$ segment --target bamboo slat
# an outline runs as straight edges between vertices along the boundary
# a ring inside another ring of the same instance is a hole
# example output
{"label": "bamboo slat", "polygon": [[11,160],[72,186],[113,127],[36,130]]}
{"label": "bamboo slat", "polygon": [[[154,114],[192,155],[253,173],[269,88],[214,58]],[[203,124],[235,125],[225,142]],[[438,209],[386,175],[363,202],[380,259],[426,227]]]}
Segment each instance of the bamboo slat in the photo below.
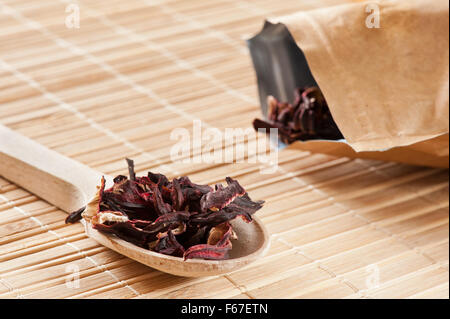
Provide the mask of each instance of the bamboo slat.
{"label": "bamboo slat", "polygon": [[[2,0],[0,4],[0,122],[50,148],[107,174],[127,174],[124,157],[134,158],[138,175],[148,171],[161,172],[171,177],[187,175],[195,182],[212,184],[224,181],[225,176],[237,178],[255,199],[266,199],[265,207],[258,213],[271,234],[269,251],[265,257],[242,269],[223,276],[200,278],[182,278],[159,272],[113,252],[86,237],[80,224],[64,225],[65,213],[0,177],[0,298],[381,298],[449,298],[448,170],[418,167],[376,161],[341,158],[286,149],[279,153],[279,170],[272,174],[260,175],[260,165],[246,162],[201,164],[172,162],[170,132],[176,127],[193,131],[193,120],[199,119],[205,127],[228,128],[249,128],[253,119],[260,116],[254,72],[244,39],[253,35],[261,28],[265,18],[284,15],[295,11],[340,4],[350,0],[297,1],[165,0],[149,1],[131,0],[67,1]],[[80,6],[80,29],[70,29],[64,25],[65,9],[70,2]],[[75,268],[79,277],[78,287],[68,284]],[[224,151],[234,150],[236,143],[218,146]],[[264,149],[242,158],[248,160],[265,153]],[[201,148],[195,148],[192,154],[201,154]],[[250,145],[257,140],[253,137],[247,141]]]}

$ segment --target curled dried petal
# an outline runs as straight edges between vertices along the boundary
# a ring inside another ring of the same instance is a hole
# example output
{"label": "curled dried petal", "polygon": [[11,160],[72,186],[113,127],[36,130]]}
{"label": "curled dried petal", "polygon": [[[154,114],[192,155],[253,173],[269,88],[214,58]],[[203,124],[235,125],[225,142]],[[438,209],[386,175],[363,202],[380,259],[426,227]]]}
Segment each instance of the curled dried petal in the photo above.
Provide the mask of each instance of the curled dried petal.
{"label": "curled dried petal", "polygon": [[126,222],[130,219],[126,216],[120,212],[116,211],[101,211],[93,217],[92,217],[91,221],[93,226],[97,225],[98,224],[104,224],[117,223]]}
{"label": "curled dried petal", "polygon": [[168,255],[177,256],[175,257],[180,257],[184,255],[185,251],[184,247],[177,241],[175,236],[173,232],[172,231],[168,231],[168,232],[159,237],[158,241],[153,249],[156,252],[162,253]]}
{"label": "curled dried petal", "polygon": [[184,260],[196,258],[211,260],[220,260],[225,259],[227,254],[231,248],[229,247],[221,247],[213,246],[205,244],[200,245],[192,246],[184,253]]}
{"label": "curled dried petal", "polygon": [[227,222],[224,223],[218,225],[218,226],[211,228],[207,241],[208,246],[209,245],[213,245],[224,246],[223,240],[227,240],[231,237],[232,231],[231,225]]}
{"label": "curled dried petal", "polygon": [[82,219],[82,213],[85,211],[86,207],[87,206],[85,206],[69,214],[67,218],[65,219],[65,223],[74,223]]}
{"label": "curled dried petal", "polygon": [[205,259],[224,259],[229,251],[233,247],[230,240],[232,235],[232,227],[227,223],[225,223],[211,229],[207,244],[202,244],[193,246],[188,249],[184,254],[184,259],[200,258]]}
{"label": "curled dried petal", "polygon": [[173,186],[172,193],[172,200],[173,208],[176,210],[181,210],[183,207],[185,199],[182,191],[181,186],[178,180],[176,179],[174,179],[172,183],[172,188]]}
{"label": "curled dried petal", "polygon": [[168,213],[159,217],[152,223],[145,227],[144,230],[148,232],[160,232],[165,231],[170,228],[178,228],[186,223],[189,219],[189,212],[171,212],[173,213]]}
{"label": "curled dried petal", "polygon": [[149,234],[135,226],[132,222],[128,221],[129,222],[124,222],[114,223],[110,225],[102,224],[97,224],[93,226],[93,228],[103,232],[108,233],[114,234],[120,238],[141,247],[146,247],[146,243],[149,242]]}
{"label": "curled dried petal", "polygon": [[88,204],[85,211],[81,214],[82,217],[88,221],[97,214],[100,210],[100,205],[102,201],[103,196],[105,187],[105,181],[106,183],[104,176],[102,176],[100,185],[95,196]]}
{"label": "curled dried petal", "polygon": [[251,200],[247,193],[242,196],[235,198],[228,206],[218,211],[199,214],[194,215],[189,221],[190,224],[200,226],[208,225],[215,226],[224,222],[230,221],[237,217],[241,217],[244,221],[248,222],[252,222],[252,215],[258,210],[262,208],[264,201],[259,201],[255,202]]}
{"label": "curled dried petal", "polygon": [[128,166],[129,173],[130,179],[131,181],[135,181],[136,179],[136,177],[134,169],[134,161],[130,159],[126,158],[126,159]]}
{"label": "curled dried petal", "polygon": [[155,210],[159,216],[169,213],[172,209],[170,205],[169,204],[164,202],[162,195],[158,187],[154,186],[153,188],[152,186],[153,196],[153,201]]}
{"label": "curled dried petal", "polygon": [[245,194],[245,189],[235,180],[227,176],[226,181],[228,185],[227,187],[222,187],[218,188],[214,191],[206,194],[201,198],[201,209],[204,213],[209,209],[219,210],[225,207],[237,197]]}

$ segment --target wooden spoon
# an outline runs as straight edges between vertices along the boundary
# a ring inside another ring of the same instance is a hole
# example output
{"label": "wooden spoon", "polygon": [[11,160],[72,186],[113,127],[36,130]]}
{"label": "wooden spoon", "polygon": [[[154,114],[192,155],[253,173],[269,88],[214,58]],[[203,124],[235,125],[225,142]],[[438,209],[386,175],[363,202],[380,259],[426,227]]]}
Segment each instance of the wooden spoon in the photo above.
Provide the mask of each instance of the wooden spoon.
{"label": "wooden spoon", "polygon": [[[86,205],[94,196],[103,174],[47,148],[5,127],[0,125],[0,175],[31,192],[68,213],[76,210]],[[191,277],[214,276],[234,271],[254,261],[265,253],[268,247],[269,238],[265,228],[258,218],[254,217],[253,223],[246,223],[239,218],[230,222],[239,239],[232,242],[232,248],[229,259],[216,261],[212,260],[190,259],[185,261],[181,258],[165,255],[147,250],[125,241],[113,235],[104,234],[94,229],[88,222],[82,221],[85,227],[86,234],[101,244],[139,262],[164,272],[176,275]],[[112,177],[105,176],[107,188],[113,185]]]}

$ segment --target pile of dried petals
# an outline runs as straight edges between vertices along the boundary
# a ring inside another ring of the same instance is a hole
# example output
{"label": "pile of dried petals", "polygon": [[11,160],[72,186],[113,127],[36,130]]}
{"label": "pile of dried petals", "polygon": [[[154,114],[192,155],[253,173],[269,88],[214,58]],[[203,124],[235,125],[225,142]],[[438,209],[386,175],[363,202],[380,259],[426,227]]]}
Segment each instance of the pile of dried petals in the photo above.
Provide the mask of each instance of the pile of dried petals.
{"label": "pile of dried petals", "polygon": [[144,248],[157,252],[186,259],[196,258],[209,259],[225,259],[231,247],[231,239],[238,239],[229,222],[239,216],[247,222],[252,222],[252,215],[263,206],[264,201],[252,201],[243,187],[234,179],[226,177],[227,187],[217,183],[214,189],[207,185],[200,185],[192,183],[188,177],[174,178],[171,182],[163,175],[149,172],[147,176],[136,177],[132,160],[127,159],[130,178],[120,175],[114,178],[114,184],[110,189],[105,189],[105,181],[103,177],[95,199],[88,204],[88,206],[70,214],[66,221],[71,223],[83,218],[92,223],[93,228],[106,233],[110,233]]}
{"label": "pile of dried petals", "polygon": [[318,87],[308,87],[310,88],[298,89],[295,92],[295,102],[292,104],[279,102],[272,96],[268,96],[268,120],[266,121],[255,119],[253,123],[255,130],[264,130],[268,134],[270,128],[277,128],[280,138],[283,143],[290,144],[297,140],[325,139],[332,140],[342,139],[343,137],[332,117],[326,101],[322,93]]}

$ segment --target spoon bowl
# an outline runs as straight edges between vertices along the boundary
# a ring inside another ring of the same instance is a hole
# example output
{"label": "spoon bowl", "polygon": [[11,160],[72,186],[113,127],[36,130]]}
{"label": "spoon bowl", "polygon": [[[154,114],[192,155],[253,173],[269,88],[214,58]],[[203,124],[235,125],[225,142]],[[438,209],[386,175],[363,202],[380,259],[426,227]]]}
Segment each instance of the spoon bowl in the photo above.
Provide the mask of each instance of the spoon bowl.
{"label": "spoon bowl", "polygon": [[259,220],[255,217],[252,223],[247,223],[239,218],[231,221],[232,229],[236,232],[238,239],[232,241],[232,248],[229,254],[229,258],[222,260],[211,260],[193,259],[183,260],[183,258],[166,255],[154,252],[137,246],[131,243],[109,234],[105,234],[93,229],[90,223],[85,222],[85,230],[87,235],[103,245],[119,253],[148,266],[164,272],[179,276],[190,277],[214,276],[231,272],[240,268],[254,261],[263,254],[267,247],[267,234]]}
{"label": "spoon bowl", "polygon": [[[94,197],[103,174],[43,146],[5,127],[0,125],[0,175],[29,191],[68,213],[76,210],[84,206]],[[269,237],[266,229],[258,218],[254,217],[252,223],[246,223],[240,218],[234,219],[231,223],[238,239],[232,241],[232,248],[229,254],[229,258],[224,260],[184,259],[154,252],[135,245],[110,234],[105,234],[93,229],[90,223],[82,220],[87,235],[101,244],[119,253],[158,270],[178,276],[193,277],[214,276],[234,271],[254,261],[263,255],[268,247]],[[104,176],[106,181],[106,189],[113,185],[112,177]]]}

